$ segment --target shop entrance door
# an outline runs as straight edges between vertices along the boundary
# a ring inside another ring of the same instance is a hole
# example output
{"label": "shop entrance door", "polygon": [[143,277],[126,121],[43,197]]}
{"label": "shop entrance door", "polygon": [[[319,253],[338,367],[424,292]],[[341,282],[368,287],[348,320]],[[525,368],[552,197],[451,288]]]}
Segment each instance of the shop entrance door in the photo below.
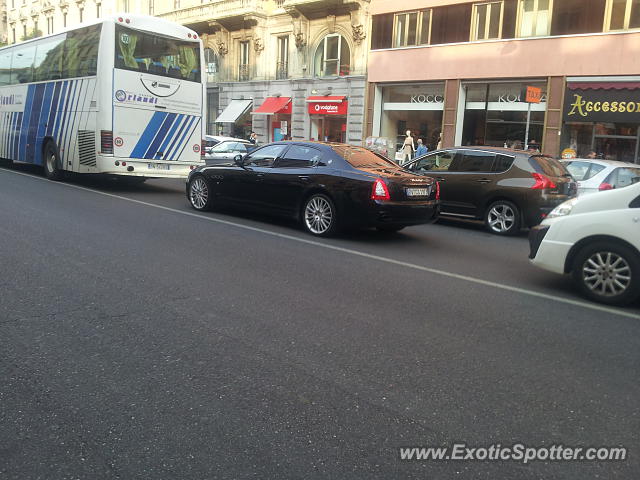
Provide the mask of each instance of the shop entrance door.
{"label": "shop entrance door", "polygon": [[312,127],[311,138],[317,139],[319,141],[325,141],[342,143],[346,143],[346,117],[313,116],[312,119]]}

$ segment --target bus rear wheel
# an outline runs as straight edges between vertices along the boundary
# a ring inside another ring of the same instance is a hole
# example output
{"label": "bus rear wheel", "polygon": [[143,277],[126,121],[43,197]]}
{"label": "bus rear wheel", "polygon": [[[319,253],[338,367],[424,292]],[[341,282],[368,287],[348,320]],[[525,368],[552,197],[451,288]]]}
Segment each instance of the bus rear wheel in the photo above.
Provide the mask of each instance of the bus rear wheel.
{"label": "bus rear wheel", "polygon": [[57,181],[62,179],[64,173],[61,167],[60,158],[55,143],[51,141],[48,141],[45,146],[43,151],[44,167],[44,172],[46,177],[51,180]]}

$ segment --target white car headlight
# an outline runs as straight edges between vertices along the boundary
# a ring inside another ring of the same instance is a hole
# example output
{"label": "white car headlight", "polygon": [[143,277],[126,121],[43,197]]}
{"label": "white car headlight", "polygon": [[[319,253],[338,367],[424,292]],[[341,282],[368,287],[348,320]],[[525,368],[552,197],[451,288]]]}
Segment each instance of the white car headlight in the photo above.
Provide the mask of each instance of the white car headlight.
{"label": "white car headlight", "polygon": [[579,199],[576,197],[561,204],[554,208],[549,214],[546,218],[552,218],[564,216],[568,215],[572,212],[573,208]]}

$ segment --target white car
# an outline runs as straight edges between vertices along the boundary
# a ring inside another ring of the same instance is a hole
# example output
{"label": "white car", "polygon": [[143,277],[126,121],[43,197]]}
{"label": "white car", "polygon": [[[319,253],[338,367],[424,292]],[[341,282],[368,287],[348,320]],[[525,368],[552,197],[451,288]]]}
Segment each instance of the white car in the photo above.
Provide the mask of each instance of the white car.
{"label": "white car", "polygon": [[561,161],[577,182],[578,190],[578,195],[580,195],[624,187],[640,181],[640,165],[631,163],[607,160],[593,159],[572,159]]}
{"label": "white car", "polygon": [[531,229],[529,238],[531,251],[529,257],[533,265],[561,274],[571,274],[582,292],[590,299],[609,304],[628,304],[640,298],[640,183],[625,188],[612,190],[600,194],[577,197],[556,207],[540,225]]}

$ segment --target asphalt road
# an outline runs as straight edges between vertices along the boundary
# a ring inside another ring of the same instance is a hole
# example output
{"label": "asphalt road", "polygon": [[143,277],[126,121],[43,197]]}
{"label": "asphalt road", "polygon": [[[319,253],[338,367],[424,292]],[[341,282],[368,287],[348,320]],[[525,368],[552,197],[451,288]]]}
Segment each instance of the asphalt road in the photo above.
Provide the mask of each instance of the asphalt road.
{"label": "asphalt road", "polygon": [[[189,208],[181,181],[155,180],[134,188],[86,177],[65,184],[46,181],[28,166],[0,172],[0,479],[205,479],[284,478],[379,479],[628,479],[640,477],[640,304],[621,311],[602,309],[579,298],[569,280],[529,266],[526,236],[498,239],[474,224],[451,222],[412,228],[395,235],[363,232],[328,240],[313,239],[290,222],[229,212],[200,214]],[[572,462],[400,461],[398,447],[450,445],[461,441],[470,446],[514,445],[626,446],[630,457],[624,462]]]}

